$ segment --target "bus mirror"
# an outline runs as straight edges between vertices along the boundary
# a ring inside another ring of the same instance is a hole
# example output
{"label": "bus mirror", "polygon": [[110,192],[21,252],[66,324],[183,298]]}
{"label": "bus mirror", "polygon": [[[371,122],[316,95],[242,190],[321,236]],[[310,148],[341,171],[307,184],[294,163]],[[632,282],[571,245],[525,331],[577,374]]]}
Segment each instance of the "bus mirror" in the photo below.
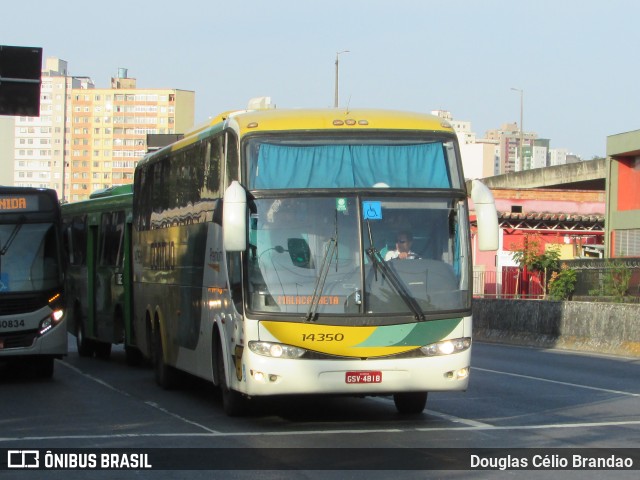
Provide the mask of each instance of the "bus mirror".
{"label": "bus mirror", "polygon": [[288,238],[288,250],[292,263],[296,266],[302,268],[313,268],[311,260],[311,252],[307,241],[301,238]]}
{"label": "bus mirror", "polygon": [[488,187],[478,180],[473,180],[471,190],[471,200],[473,201],[477,220],[478,232],[478,247],[480,251],[498,250],[498,216],[493,195]]}
{"label": "bus mirror", "polygon": [[225,191],[223,202],[223,217],[222,221],[223,229],[223,240],[225,251],[230,252],[245,251],[247,247],[247,199],[246,192],[239,182],[233,181]]}

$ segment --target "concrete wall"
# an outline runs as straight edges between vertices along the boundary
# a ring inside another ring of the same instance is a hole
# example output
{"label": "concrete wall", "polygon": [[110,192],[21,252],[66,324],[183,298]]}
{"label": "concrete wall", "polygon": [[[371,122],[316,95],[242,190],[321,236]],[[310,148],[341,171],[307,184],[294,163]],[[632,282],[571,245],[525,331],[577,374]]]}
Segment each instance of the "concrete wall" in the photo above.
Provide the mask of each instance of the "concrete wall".
{"label": "concrete wall", "polygon": [[606,166],[605,158],[571,164],[514,172],[481,179],[490,189],[499,188],[551,188],[555,187],[567,189],[568,185],[583,185],[579,188],[605,190]]}
{"label": "concrete wall", "polygon": [[474,299],[473,311],[474,331],[474,339],[479,341],[567,349],[628,356],[640,357],[640,305],[603,303],[512,300]]}

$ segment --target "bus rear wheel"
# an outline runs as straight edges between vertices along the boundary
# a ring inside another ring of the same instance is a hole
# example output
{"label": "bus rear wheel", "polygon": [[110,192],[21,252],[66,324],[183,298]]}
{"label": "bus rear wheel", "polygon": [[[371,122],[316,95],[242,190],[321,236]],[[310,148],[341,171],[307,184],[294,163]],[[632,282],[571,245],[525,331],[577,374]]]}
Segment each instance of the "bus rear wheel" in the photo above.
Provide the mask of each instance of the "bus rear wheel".
{"label": "bus rear wheel", "polygon": [[159,325],[156,325],[153,336],[154,341],[153,344],[153,357],[156,382],[164,389],[168,390],[176,387],[178,382],[178,373],[174,368],[166,364],[164,358],[164,353],[162,343],[162,337],[160,331]]}
{"label": "bus rear wheel", "polygon": [[393,395],[395,405],[399,413],[404,414],[421,414],[425,407],[427,400],[428,392],[404,392],[400,393],[397,393]]}

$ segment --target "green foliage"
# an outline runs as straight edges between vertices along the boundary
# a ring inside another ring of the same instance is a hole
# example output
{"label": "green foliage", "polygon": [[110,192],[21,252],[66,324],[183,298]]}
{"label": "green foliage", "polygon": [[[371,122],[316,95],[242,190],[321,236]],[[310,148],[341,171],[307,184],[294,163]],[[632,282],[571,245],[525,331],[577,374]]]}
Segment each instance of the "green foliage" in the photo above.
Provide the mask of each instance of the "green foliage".
{"label": "green foliage", "polygon": [[526,268],[531,271],[537,271],[543,274],[542,278],[543,286],[545,293],[548,293],[548,283],[547,279],[555,272],[560,271],[560,251],[556,248],[551,248],[541,253],[542,249],[539,238],[535,236],[526,236],[523,248],[513,250],[513,258],[518,263],[520,268]]}
{"label": "green foliage", "polygon": [[569,300],[574,292],[577,280],[577,272],[574,270],[569,268],[567,264],[562,264],[561,270],[552,272],[551,277],[548,283],[548,287],[549,295],[552,300]]}
{"label": "green foliage", "polygon": [[624,301],[627,295],[630,283],[632,272],[623,262],[617,261],[607,262],[605,273],[602,280],[601,290],[590,290],[589,293],[593,295],[602,295],[612,297],[615,301],[620,302]]}
{"label": "green foliage", "polygon": [[540,254],[542,248],[539,239],[534,236],[527,236],[523,248],[513,250],[513,257],[522,269],[525,265],[529,270],[543,272],[548,271],[559,270],[560,266],[560,253],[558,249],[550,249]]}

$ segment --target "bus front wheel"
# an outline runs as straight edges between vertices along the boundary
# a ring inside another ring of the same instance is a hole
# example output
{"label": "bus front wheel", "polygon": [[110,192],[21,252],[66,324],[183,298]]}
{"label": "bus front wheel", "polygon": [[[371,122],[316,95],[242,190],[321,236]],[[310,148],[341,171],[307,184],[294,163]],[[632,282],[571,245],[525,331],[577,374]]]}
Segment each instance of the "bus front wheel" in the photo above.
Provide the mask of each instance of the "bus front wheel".
{"label": "bus front wheel", "polygon": [[44,357],[36,359],[35,370],[37,377],[45,379],[46,378],[52,378],[54,371],[54,357]]}
{"label": "bus front wheel", "polygon": [[92,357],[95,351],[95,346],[94,342],[86,337],[85,332],[84,325],[82,319],[80,315],[79,316],[77,310],[75,315],[76,323],[76,342],[78,354],[82,357]]}
{"label": "bus front wheel", "polygon": [[94,346],[96,357],[104,360],[108,360],[110,358],[112,345],[111,343],[103,342],[95,342],[95,346]]}
{"label": "bus front wheel", "polygon": [[248,400],[240,393],[230,388],[227,381],[225,371],[222,346],[218,343],[216,350],[216,365],[218,377],[218,382],[222,398],[223,409],[226,414],[231,417],[241,416],[246,413],[248,406]]}
{"label": "bus front wheel", "polygon": [[396,393],[393,397],[395,405],[399,413],[404,414],[421,414],[425,407],[427,400],[428,392],[404,392],[400,393]]}

